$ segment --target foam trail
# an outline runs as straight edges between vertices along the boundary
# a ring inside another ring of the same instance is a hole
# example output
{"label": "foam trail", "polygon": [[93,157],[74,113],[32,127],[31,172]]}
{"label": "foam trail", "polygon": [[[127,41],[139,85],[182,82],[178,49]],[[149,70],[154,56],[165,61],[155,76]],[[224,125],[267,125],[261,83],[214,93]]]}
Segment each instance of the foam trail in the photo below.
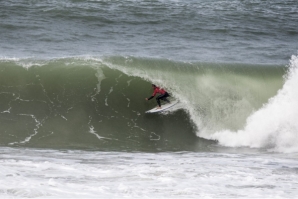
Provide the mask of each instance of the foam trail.
{"label": "foam trail", "polygon": [[90,133],[96,136],[99,140],[104,139],[111,140],[113,139],[105,137],[99,136],[96,132],[98,131],[95,131],[93,126],[88,127],[90,128],[89,133]]}
{"label": "foam trail", "polygon": [[298,152],[298,124],[297,120],[298,116],[298,92],[297,88],[298,82],[298,57],[293,55],[290,61],[289,68],[287,75],[285,78],[285,84],[275,97],[271,98],[268,103],[264,105],[261,109],[252,114],[247,120],[245,128],[236,132],[228,131],[230,130],[219,131],[212,135],[211,136],[212,139],[218,140],[221,145],[234,147],[243,146],[254,147],[258,148],[265,147],[277,152],[286,152],[284,153]]}
{"label": "foam trail", "polygon": [[31,139],[38,134],[38,130],[42,125],[37,119],[34,115],[23,114],[19,114],[19,115],[24,116],[28,116],[35,120],[36,124],[36,128],[34,129],[34,133],[25,138],[25,140],[18,142],[14,142],[9,144],[9,145],[13,145],[19,143],[24,144],[28,142],[30,142]]}

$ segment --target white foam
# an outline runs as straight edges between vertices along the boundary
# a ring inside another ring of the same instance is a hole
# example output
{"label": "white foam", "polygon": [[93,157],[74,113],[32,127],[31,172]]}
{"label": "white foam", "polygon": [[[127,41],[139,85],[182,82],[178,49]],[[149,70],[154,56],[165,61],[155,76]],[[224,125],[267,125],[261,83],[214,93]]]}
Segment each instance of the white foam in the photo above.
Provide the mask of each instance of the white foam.
{"label": "white foam", "polygon": [[258,147],[266,147],[273,151],[282,152],[298,152],[298,121],[297,123],[298,115],[298,91],[297,87],[298,83],[298,57],[293,55],[290,61],[288,74],[285,78],[285,82],[282,88],[275,97],[271,98],[268,103],[264,105],[261,109],[252,114],[247,120],[245,128],[236,132],[231,131],[229,130],[219,131],[212,135],[210,137],[219,141],[219,143],[225,146],[237,147],[239,146]]}
{"label": "white foam", "polygon": [[[90,133],[96,136],[99,140],[103,139],[107,139],[112,140],[111,138],[103,137],[97,134],[97,130],[96,132],[94,126],[90,125],[92,126],[89,126],[89,133]],[[90,116],[90,120],[88,124],[90,124],[92,118]],[[101,122],[100,120],[99,122]]]}
{"label": "white foam", "polygon": [[34,133],[32,134],[31,134],[22,141],[9,143],[9,145],[22,144],[24,144],[30,142],[31,138],[37,135],[38,133],[38,128],[39,130],[40,126],[42,126],[41,122],[33,115],[27,114],[18,114],[18,115],[27,117],[31,117],[35,122],[36,124],[34,129]]}
{"label": "white foam", "polygon": [[103,73],[102,69],[101,68],[97,68],[97,71],[95,75],[96,76],[98,80],[97,88],[97,92],[98,94],[101,90],[100,86],[102,81],[106,78],[104,74]]}
{"label": "white foam", "polygon": [[99,140],[105,138],[103,137],[98,135],[94,129],[95,128],[91,125],[89,128],[89,133],[90,133],[96,136]]}
{"label": "white foam", "polygon": [[298,179],[296,170],[297,166],[297,159],[285,159],[272,155],[257,155],[202,153],[131,153],[119,152],[71,151],[24,149],[0,148],[0,198],[120,198],[219,198],[223,197],[230,198],[289,198],[296,197],[298,193],[296,186]]}

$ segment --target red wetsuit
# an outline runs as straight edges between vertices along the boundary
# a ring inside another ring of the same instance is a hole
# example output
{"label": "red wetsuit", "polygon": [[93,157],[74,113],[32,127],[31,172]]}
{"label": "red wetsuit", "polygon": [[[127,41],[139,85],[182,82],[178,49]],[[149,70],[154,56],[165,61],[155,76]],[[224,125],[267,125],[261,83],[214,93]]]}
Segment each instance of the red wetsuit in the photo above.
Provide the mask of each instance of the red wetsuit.
{"label": "red wetsuit", "polygon": [[166,93],[166,91],[165,90],[158,87],[155,87],[154,91],[152,95],[153,96],[154,96],[158,93],[162,95]]}
{"label": "red wetsuit", "polygon": [[171,102],[166,98],[170,96],[169,95],[165,90],[158,87],[156,87],[155,86],[154,91],[151,97],[148,98],[148,100],[152,99],[158,92],[160,94],[156,99],[159,106],[159,107],[161,106],[160,101],[161,100],[167,101],[169,103]]}

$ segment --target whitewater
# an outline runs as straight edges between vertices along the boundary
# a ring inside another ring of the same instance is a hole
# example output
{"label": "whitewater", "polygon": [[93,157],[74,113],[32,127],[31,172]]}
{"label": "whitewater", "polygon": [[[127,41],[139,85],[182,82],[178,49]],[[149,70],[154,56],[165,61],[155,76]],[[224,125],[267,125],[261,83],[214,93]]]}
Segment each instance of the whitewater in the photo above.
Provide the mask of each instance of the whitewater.
{"label": "whitewater", "polygon": [[[249,0],[245,1],[193,0],[119,1],[97,0],[29,0],[0,1],[0,198],[295,198],[298,193],[298,143],[298,95],[296,87],[298,83],[298,5],[296,0],[274,1]],[[152,83],[164,88],[171,94],[170,100],[180,100],[170,111],[157,114],[145,114],[146,111],[156,106],[155,98],[150,101],[144,100],[152,95]]]}
{"label": "whitewater", "polygon": [[218,140],[220,144],[227,146],[234,146],[232,147],[242,146],[270,148],[274,151],[291,153],[292,152],[297,152],[298,128],[296,119],[298,115],[297,109],[297,105],[298,94],[295,88],[298,82],[298,57],[293,55],[288,66],[288,72],[285,76],[285,82],[282,88],[278,91],[277,95],[273,97],[261,108],[248,117],[244,129],[236,132],[233,132],[226,130],[214,133],[211,137]]}

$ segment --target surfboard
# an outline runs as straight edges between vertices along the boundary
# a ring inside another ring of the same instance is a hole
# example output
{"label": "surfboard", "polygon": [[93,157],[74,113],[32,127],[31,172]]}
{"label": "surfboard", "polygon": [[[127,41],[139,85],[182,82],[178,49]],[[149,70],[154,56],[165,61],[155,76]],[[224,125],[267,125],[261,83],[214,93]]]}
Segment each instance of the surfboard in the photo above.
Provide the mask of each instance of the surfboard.
{"label": "surfboard", "polygon": [[156,107],[152,109],[145,112],[146,113],[155,113],[164,111],[169,109],[174,106],[178,103],[178,100],[174,100],[176,101],[171,101],[173,102],[169,103],[162,105],[160,109],[159,109]]}

